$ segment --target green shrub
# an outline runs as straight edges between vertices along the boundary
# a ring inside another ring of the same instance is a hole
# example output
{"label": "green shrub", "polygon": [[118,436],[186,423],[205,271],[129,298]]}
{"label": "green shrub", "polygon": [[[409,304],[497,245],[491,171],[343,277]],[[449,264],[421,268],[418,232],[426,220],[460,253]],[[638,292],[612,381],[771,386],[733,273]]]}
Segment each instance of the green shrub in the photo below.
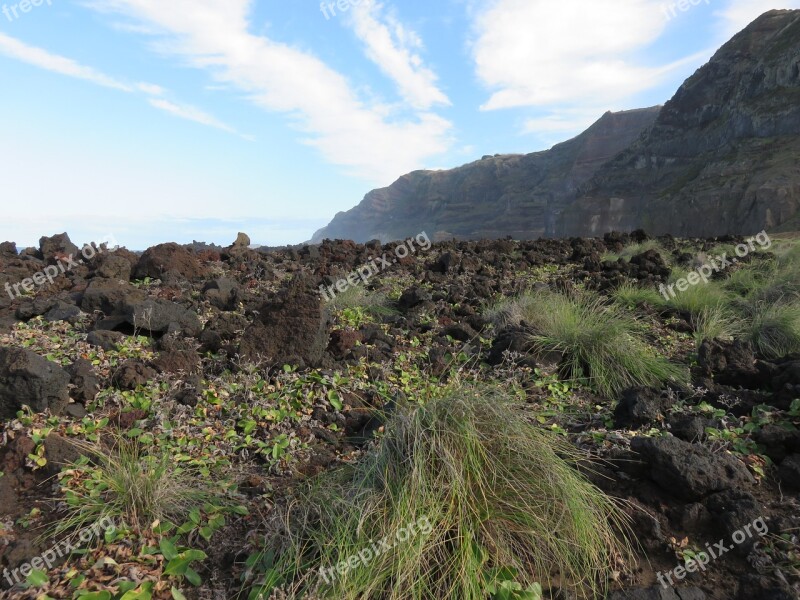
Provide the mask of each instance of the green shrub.
{"label": "green shrub", "polygon": [[[486,600],[491,589],[536,591],[536,584],[558,576],[560,585],[583,598],[593,598],[603,591],[619,559],[629,559],[629,546],[620,536],[625,522],[616,504],[577,473],[574,465],[581,457],[567,441],[531,424],[531,417],[508,390],[498,387],[457,387],[450,394],[421,406],[400,408],[387,425],[385,437],[357,465],[324,475],[296,497],[286,513],[287,530],[272,549],[279,558],[263,583],[251,592],[251,599],[282,582],[296,598],[313,597],[352,600]],[[335,566],[372,548],[382,539],[394,546],[337,574]],[[401,542],[400,532],[416,522],[418,533]]]}

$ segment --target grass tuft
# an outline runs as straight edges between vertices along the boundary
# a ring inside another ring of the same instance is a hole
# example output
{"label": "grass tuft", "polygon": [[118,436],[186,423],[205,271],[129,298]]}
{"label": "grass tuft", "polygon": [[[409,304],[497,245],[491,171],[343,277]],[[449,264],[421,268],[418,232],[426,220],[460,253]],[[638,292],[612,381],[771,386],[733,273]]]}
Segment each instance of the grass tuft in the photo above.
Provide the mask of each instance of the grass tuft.
{"label": "grass tuft", "polygon": [[[385,435],[358,465],[324,475],[296,498],[288,511],[288,530],[280,547],[274,549],[280,557],[263,588],[254,590],[250,598],[286,582],[296,598],[313,597],[349,600],[486,600],[492,587],[510,579],[526,587],[558,579],[559,585],[584,599],[603,593],[613,570],[630,557],[630,546],[618,535],[625,530],[624,517],[615,503],[576,472],[575,463],[582,458],[568,442],[531,424],[528,416],[506,389],[495,387],[456,387],[452,393],[421,406],[400,408],[387,425]],[[336,566],[375,546],[382,539],[393,547],[366,561],[358,561],[343,573],[335,573]],[[416,533],[409,536],[409,525],[414,525]]]}
{"label": "grass tuft", "polygon": [[137,440],[129,440],[117,435],[109,448],[99,443],[73,442],[84,456],[68,469],[61,471],[66,480],[61,482],[65,489],[67,513],[55,526],[55,534],[76,530],[106,518],[118,523],[123,523],[140,531],[147,529],[154,521],[181,520],[193,509],[213,500],[221,501],[221,492],[207,476],[190,467],[178,464],[165,449],[151,455]]}
{"label": "grass tuft", "polygon": [[341,311],[351,309],[361,309],[367,314],[377,317],[386,316],[398,313],[387,294],[377,291],[368,291],[362,286],[355,285],[350,287],[343,292],[336,295],[329,303],[330,307],[335,311]]}
{"label": "grass tuft", "polygon": [[667,264],[670,264],[671,255],[658,240],[647,240],[641,243],[635,243],[625,246],[619,253],[609,252],[605,253],[601,258],[602,261],[616,262],[621,258],[627,262],[634,256],[641,254],[650,250],[657,250]]}
{"label": "grass tuft", "polygon": [[511,324],[525,322],[531,329],[531,343],[539,354],[560,353],[563,357],[561,364],[562,375],[568,379],[585,381],[588,385],[607,397],[613,397],[629,387],[642,386],[660,386],[668,382],[684,384],[688,381],[688,371],[659,355],[645,340],[642,325],[617,305],[607,304],[598,296],[585,292],[569,296],[551,292],[526,294],[508,302],[502,307],[500,319]]}

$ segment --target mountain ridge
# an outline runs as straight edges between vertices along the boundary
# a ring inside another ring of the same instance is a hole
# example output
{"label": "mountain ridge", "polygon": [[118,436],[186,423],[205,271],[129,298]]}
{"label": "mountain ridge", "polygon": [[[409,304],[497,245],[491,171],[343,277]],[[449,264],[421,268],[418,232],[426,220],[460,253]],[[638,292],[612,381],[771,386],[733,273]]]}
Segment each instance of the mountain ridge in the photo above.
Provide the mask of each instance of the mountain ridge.
{"label": "mountain ridge", "polygon": [[446,171],[417,171],[404,175],[389,187],[373,190],[353,209],[337,214],[328,226],[314,233],[313,243],[328,238],[388,241],[408,237],[424,230],[441,239],[452,237],[463,239],[511,237],[521,239],[601,235],[613,229],[627,231],[642,228],[651,233],[698,237],[796,227],[800,214],[800,18],[800,10],[772,10],[761,16],[719,49],[710,60],[683,83],[672,98],[663,106],[606,113],[583,133],[544,151],[529,154],[495,155]]}

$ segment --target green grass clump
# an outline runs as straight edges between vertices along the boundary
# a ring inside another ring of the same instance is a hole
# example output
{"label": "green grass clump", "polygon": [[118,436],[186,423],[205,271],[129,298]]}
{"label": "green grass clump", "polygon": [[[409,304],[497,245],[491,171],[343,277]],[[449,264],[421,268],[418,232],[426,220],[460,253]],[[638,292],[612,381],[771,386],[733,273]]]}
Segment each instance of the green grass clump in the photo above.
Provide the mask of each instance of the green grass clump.
{"label": "green grass clump", "polygon": [[650,250],[657,250],[666,263],[669,264],[671,255],[658,240],[647,240],[641,243],[634,243],[624,247],[619,253],[609,252],[605,253],[601,258],[602,261],[607,261],[616,262],[621,258],[626,261],[630,261],[631,257],[641,254]]}
{"label": "green grass clump", "polygon": [[192,468],[179,463],[165,450],[149,452],[137,441],[114,435],[111,447],[89,443],[74,443],[84,456],[68,470],[62,484],[65,490],[67,513],[56,525],[56,533],[75,530],[105,519],[110,519],[142,531],[156,521],[180,521],[193,509],[207,502],[222,500],[221,491],[208,476]]}
{"label": "green grass clump", "polygon": [[[536,427],[512,393],[499,387],[455,387],[450,394],[421,406],[401,407],[387,424],[385,436],[357,465],[324,475],[296,498],[286,513],[288,523],[281,542],[271,550],[279,556],[264,585],[252,591],[251,598],[267,594],[281,581],[294,598],[331,598],[346,600],[487,600],[491,589],[505,581],[532,588],[557,576],[560,586],[585,599],[601,596],[616,565],[630,557],[629,545],[619,536],[625,529],[623,515],[615,503],[580,475],[574,465],[581,457],[573,446],[550,432]],[[379,546],[382,539],[393,547],[337,572],[337,565]]]}
{"label": "green grass clump", "polygon": [[774,359],[783,357],[787,355],[800,352],[800,301],[779,301],[774,303],[760,301],[741,304],[740,308],[744,317],[744,338],[750,340],[757,352],[768,359]]}
{"label": "green grass clump", "polygon": [[[680,291],[674,287],[675,297],[670,296],[667,306],[677,311],[684,313],[690,317],[700,315],[708,311],[712,311],[728,304],[732,297],[718,281],[710,281],[706,283],[702,282],[695,285],[689,285],[685,291]],[[673,270],[668,285],[688,276],[688,272],[680,270]]]}
{"label": "green grass clump", "polygon": [[330,307],[335,311],[359,309],[365,313],[375,317],[397,314],[397,309],[393,307],[392,303],[387,294],[377,291],[368,291],[362,286],[357,285],[348,287],[343,293],[338,293],[329,303]]}
{"label": "green grass clump", "polygon": [[704,340],[725,339],[730,339],[740,336],[743,332],[744,325],[739,317],[725,305],[720,305],[705,309],[698,314],[692,315],[690,322],[693,330],[696,343],[698,348]]}
{"label": "green grass clump", "polygon": [[642,386],[660,386],[668,382],[683,383],[688,382],[688,371],[659,355],[645,340],[642,327],[637,320],[618,305],[605,303],[601,298],[588,292],[572,295],[543,292],[526,294],[503,305],[495,317],[502,322],[524,321],[531,329],[530,337],[534,350],[541,354],[559,353],[563,355],[561,370],[563,377],[574,380],[582,380],[606,397],[613,397],[629,387]]}
{"label": "green grass clump", "polygon": [[650,286],[643,287],[630,282],[622,285],[615,289],[611,294],[615,302],[626,308],[632,309],[644,305],[658,308],[662,307],[666,304],[666,300],[662,294],[656,289]]}

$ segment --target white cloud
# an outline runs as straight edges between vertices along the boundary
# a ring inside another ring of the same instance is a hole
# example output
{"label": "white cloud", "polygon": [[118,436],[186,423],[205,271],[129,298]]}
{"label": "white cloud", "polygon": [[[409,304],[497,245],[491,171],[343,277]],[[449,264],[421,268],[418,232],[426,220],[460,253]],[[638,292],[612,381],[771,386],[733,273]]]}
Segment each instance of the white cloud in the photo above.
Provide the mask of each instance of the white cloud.
{"label": "white cloud", "polygon": [[[184,119],[225,131],[229,133],[239,134],[236,130],[229,126],[202,110],[189,105],[180,105],[165,99],[157,98],[149,98],[148,103],[152,106],[180,118]],[[252,139],[250,136],[244,136],[248,139]]]}
{"label": "white cloud", "polygon": [[390,181],[399,173],[424,166],[426,160],[447,150],[450,144],[448,133],[452,124],[437,115],[423,111],[402,117],[383,104],[368,105],[355,95],[348,80],[313,55],[268,38],[250,33],[248,19],[251,0],[176,0],[166,3],[161,0],[98,0],[92,5],[105,11],[114,11],[133,18],[148,28],[156,28],[162,32],[156,47],[160,51],[181,57],[194,67],[206,69],[213,75],[215,84],[229,85],[247,93],[251,101],[267,110],[289,113],[299,128],[307,134],[306,143],[318,148],[330,162],[346,167],[349,171],[382,183]]}
{"label": "white cloud", "polygon": [[419,35],[402,25],[393,15],[384,14],[384,5],[371,1],[355,6],[350,21],[357,36],[364,44],[367,57],[377,65],[385,75],[394,81],[405,100],[415,108],[427,109],[435,105],[451,105],[450,100],[437,86],[437,76],[433,71],[423,66],[423,61],[417,52],[423,45]]}
{"label": "white cloud", "polygon": [[488,9],[478,14],[475,25],[477,36],[473,49],[478,76],[493,93],[483,108],[487,110],[527,106],[543,106],[584,103],[588,97],[596,104],[609,104],[656,85],[663,75],[662,70],[638,64],[635,56],[658,37],[666,26],[661,0],[572,0],[554,5],[551,0],[495,0]]}
{"label": "white cloud", "polygon": [[17,39],[0,33],[0,53],[37,67],[64,75],[84,80],[105,87],[128,92],[134,91],[133,87],[68,58],[53,54],[43,49],[28,45]]}
{"label": "white cloud", "polygon": [[[131,85],[127,84],[68,58],[51,53],[41,48],[28,45],[17,39],[0,33],[0,53],[40,68],[53,72],[87,81],[105,87],[114,89],[128,93],[139,92],[156,97],[147,99],[150,105],[175,116],[231,133],[238,133],[234,129],[221,122],[214,117],[194,107],[186,105],[179,105],[159,97],[165,94],[165,89],[158,85],[142,82]],[[242,135],[247,140],[253,137]]]}
{"label": "white cloud", "polygon": [[793,9],[800,8],[800,1],[794,0],[783,0],[779,2],[775,0],[731,0],[724,9],[714,12],[720,19],[719,27],[722,38],[726,40],[743,29],[763,13],[773,9]]}

